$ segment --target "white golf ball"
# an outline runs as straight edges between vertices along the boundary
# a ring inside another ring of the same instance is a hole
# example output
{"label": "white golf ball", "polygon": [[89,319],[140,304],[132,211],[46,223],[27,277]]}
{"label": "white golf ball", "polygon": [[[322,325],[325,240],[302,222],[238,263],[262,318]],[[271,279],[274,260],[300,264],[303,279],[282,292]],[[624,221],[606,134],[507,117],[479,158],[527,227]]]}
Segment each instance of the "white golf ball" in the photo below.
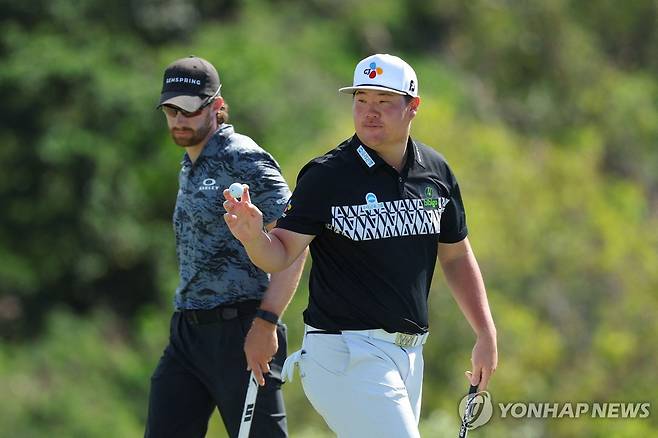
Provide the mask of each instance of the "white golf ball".
{"label": "white golf ball", "polygon": [[240,183],[235,183],[231,184],[229,188],[229,191],[232,196],[237,199],[241,198],[241,197],[243,193],[243,185]]}

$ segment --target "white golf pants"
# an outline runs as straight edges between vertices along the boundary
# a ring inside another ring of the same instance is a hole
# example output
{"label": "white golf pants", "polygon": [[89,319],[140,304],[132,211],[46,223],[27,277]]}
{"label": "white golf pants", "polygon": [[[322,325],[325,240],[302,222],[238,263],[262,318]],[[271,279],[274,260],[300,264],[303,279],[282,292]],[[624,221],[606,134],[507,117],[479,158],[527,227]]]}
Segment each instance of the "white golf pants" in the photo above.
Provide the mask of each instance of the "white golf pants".
{"label": "white golf pants", "polygon": [[[288,372],[293,368],[294,362],[298,361],[305,394],[313,406],[339,438],[419,438],[418,424],[420,415],[423,368],[422,346],[403,348],[391,342],[367,337],[356,331],[339,334],[305,333],[302,349],[289,357]],[[307,332],[317,330],[307,326]]]}

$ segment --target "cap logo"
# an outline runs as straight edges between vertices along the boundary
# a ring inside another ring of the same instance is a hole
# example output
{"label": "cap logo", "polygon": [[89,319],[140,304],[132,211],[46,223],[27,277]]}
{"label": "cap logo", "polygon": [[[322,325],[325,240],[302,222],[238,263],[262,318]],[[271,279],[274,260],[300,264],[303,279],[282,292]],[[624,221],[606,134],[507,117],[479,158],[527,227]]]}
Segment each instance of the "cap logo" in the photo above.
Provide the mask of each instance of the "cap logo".
{"label": "cap logo", "polygon": [[381,75],[383,74],[383,70],[381,67],[377,67],[376,63],[373,62],[369,64],[369,68],[365,69],[363,73],[369,77],[370,79],[374,79],[377,75]]}
{"label": "cap logo", "polygon": [[181,82],[184,83],[188,83],[196,85],[201,85],[201,80],[191,78],[183,77],[173,77],[169,78],[166,78],[165,84],[173,83],[177,83]]}
{"label": "cap logo", "polygon": [[415,84],[413,80],[410,81],[409,90],[410,92],[414,92],[415,90]]}

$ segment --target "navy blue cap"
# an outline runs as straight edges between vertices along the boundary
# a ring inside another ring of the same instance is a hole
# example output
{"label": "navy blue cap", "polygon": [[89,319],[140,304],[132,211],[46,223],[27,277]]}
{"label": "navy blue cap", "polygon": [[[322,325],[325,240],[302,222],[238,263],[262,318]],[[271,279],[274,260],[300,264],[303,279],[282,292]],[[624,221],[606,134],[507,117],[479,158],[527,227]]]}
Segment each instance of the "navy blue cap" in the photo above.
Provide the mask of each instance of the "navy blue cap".
{"label": "navy blue cap", "polygon": [[219,95],[221,85],[218,73],[214,66],[204,59],[194,56],[190,56],[174,61],[165,69],[161,94],[158,107],[166,104],[170,104],[189,112],[194,112],[211,97]]}

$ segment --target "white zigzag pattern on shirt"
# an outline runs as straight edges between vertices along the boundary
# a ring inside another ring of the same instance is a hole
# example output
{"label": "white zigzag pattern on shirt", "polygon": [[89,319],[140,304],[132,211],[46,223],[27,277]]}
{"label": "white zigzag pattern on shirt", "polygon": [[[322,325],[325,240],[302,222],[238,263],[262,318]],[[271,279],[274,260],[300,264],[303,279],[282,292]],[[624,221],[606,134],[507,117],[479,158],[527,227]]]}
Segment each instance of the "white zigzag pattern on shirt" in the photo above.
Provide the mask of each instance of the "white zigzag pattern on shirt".
{"label": "white zigzag pattern on shirt", "polygon": [[445,198],[439,198],[439,208],[432,210],[424,210],[422,199],[405,199],[378,203],[379,208],[373,209],[371,205],[367,204],[347,206],[331,206],[332,218],[330,229],[351,239],[357,241],[379,239],[404,236],[431,234],[439,234],[441,215],[449,200]]}

